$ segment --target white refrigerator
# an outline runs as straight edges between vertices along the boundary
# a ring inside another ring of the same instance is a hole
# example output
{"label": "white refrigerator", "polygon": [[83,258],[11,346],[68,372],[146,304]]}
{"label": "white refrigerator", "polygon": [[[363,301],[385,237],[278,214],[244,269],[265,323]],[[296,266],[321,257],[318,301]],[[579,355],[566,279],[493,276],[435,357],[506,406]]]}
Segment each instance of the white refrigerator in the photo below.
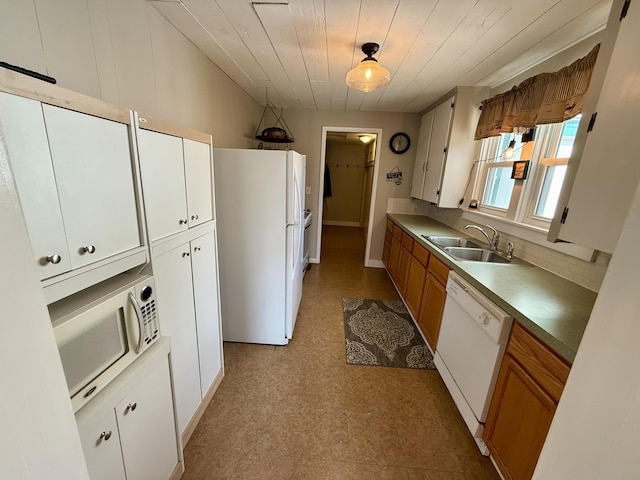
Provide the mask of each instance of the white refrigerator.
{"label": "white refrigerator", "polygon": [[292,337],[302,293],[303,263],[303,242],[306,156],[293,151],[280,151],[215,148],[213,152],[219,259],[223,341],[281,345],[286,345]]}

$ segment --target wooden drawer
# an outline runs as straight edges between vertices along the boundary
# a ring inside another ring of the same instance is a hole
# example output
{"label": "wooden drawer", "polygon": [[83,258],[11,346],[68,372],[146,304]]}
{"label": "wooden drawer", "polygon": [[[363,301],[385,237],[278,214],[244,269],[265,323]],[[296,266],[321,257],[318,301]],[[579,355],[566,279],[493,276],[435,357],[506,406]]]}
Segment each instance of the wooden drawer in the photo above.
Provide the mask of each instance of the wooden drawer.
{"label": "wooden drawer", "polygon": [[427,267],[429,258],[429,251],[424,247],[417,242],[414,242],[413,251],[413,255],[423,266]]}
{"label": "wooden drawer", "polygon": [[434,255],[430,255],[428,266],[428,271],[437,279],[444,285],[446,285],[448,277],[449,269],[446,264],[441,261]]}
{"label": "wooden drawer", "polygon": [[404,247],[411,253],[413,249],[414,241],[412,237],[408,234],[405,232],[403,232],[401,242],[403,246]]}
{"label": "wooden drawer", "polygon": [[558,402],[570,371],[570,366],[533,335],[518,323],[514,322],[507,350],[540,385],[546,391]]}
{"label": "wooden drawer", "polygon": [[393,230],[394,223],[389,219],[387,219],[386,222],[386,230],[390,232],[394,231]]}
{"label": "wooden drawer", "polygon": [[393,236],[397,238],[399,240],[401,240],[402,235],[403,231],[400,227],[395,224],[393,226]]}

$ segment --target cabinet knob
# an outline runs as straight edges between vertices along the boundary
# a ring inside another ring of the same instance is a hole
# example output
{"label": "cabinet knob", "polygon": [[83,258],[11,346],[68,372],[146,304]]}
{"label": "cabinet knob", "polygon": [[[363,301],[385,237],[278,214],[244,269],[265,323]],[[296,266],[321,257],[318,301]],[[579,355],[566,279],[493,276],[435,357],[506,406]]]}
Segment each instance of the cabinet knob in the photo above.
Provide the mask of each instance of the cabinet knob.
{"label": "cabinet knob", "polygon": [[105,440],[103,441],[107,441],[110,439],[112,435],[112,431],[107,431],[109,432],[103,432],[101,433],[99,438]]}
{"label": "cabinet knob", "polygon": [[188,252],[183,252],[182,255],[183,259],[185,257],[187,257],[191,254]]}
{"label": "cabinet knob", "polygon": [[80,249],[80,252],[84,254],[85,253],[93,254],[96,250],[95,246],[93,245],[88,245],[90,246],[85,246]]}
{"label": "cabinet knob", "polygon": [[125,413],[127,413],[130,411],[132,412],[136,410],[137,406],[137,403],[132,403],[134,404],[128,404],[125,410]]}
{"label": "cabinet knob", "polygon": [[196,215],[192,215],[191,218],[193,220],[197,220],[199,217],[197,214]]}
{"label": "cabinet knob", "polygon": [[194,251],[200,251],[201,249],[201,247],[197,246],[195,248],[194,246]]}
{"label": "cabinet knob", "polygon": [[61,256],[57,254],[52,255],[48,256],[45,258],[48,263],[57,264],[59,264],[61,260]]}
{"label": "cabinet knob", "polygon": [[180,219],[179,222],[180,225],[185,224],[189,223],[188,222],[188,220],[186,219]]}

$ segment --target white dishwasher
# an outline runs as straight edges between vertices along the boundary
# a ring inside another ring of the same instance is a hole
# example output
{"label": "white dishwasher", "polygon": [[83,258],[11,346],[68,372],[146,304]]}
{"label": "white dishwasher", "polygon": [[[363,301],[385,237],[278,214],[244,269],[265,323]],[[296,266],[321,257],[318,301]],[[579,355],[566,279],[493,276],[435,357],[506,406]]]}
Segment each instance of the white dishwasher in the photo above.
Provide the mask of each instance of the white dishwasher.
{"label": "white dishwasher", "polygon": [[443,380],[483,455],[489,455],[488,450],[482,438],[487,413],[513,320],[509,315],[491,302],[454,272],[450,272],[447,284],[447,295],[434,360],[436,366]]}

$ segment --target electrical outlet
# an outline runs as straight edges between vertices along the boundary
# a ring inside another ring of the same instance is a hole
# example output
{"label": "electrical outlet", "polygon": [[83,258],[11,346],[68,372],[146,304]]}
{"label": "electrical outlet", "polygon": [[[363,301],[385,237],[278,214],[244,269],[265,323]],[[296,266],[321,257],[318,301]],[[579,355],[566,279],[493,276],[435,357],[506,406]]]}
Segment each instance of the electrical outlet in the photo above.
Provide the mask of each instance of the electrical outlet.
{"label": "electrical outlet", "polygon": [[311,193],[311,188],[308,186],[306,186],[305,189],[305,193],[306,195],[310,195]]}
{"label": "electrical outlet", "polygon": [[412,205],[412,209],[413,211],[417,211],[418,207],[418,205],[414,203]]}

